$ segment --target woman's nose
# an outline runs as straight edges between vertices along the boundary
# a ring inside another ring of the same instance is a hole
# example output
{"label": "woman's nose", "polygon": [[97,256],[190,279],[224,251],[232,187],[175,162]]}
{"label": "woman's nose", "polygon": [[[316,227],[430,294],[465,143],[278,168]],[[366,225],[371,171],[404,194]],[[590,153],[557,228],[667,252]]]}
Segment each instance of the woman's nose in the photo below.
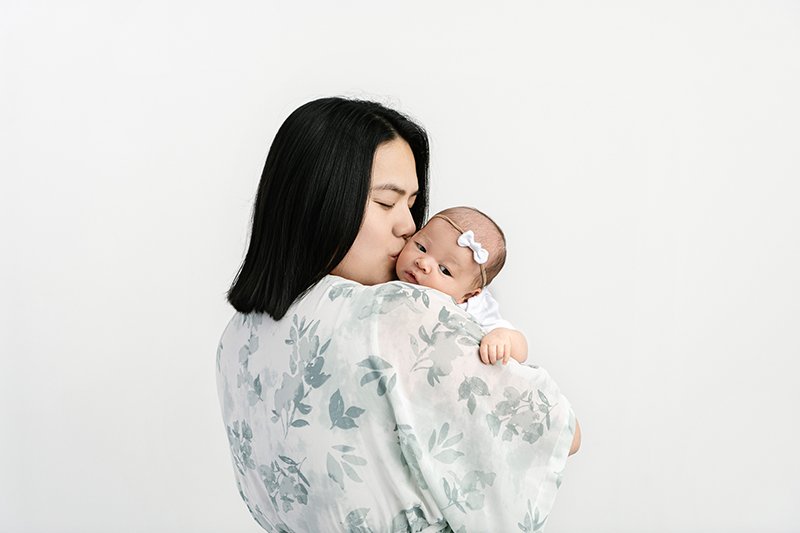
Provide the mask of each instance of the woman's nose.
{"label": "woman's nose", "polygon": [[407,240],[409,238],[416,232],[416,225],[409,209],[405,208],[400,216],[400,218],[395,225],[395,235]]}

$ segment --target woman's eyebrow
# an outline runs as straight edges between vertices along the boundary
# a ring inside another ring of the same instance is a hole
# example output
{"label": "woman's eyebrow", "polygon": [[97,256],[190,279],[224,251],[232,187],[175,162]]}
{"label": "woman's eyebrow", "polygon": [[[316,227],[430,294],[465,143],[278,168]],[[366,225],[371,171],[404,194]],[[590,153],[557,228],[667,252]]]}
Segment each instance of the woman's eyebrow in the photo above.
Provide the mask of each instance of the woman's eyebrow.
{"label": "woman's eyebrow", "polygon": [[[394,184],[389,183],[385,184],[377,185],[371,188],[372,191],[389,190],[397,193],[404,197],[407,194],[406,190]],[[415,196],[419,193],[416,191],[410,195]]]}

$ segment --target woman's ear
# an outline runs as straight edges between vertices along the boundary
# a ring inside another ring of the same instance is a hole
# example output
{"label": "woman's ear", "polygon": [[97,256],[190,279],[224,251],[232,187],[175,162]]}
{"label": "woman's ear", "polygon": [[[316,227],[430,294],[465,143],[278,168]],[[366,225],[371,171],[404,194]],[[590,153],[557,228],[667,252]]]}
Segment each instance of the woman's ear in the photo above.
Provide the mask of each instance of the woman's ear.
{"label": "woman's ear", "polygon": [[482,292],[482,288],[478,288],[465,294],[458,302],[459,304],[465,302],[469,299],[480,294]]}

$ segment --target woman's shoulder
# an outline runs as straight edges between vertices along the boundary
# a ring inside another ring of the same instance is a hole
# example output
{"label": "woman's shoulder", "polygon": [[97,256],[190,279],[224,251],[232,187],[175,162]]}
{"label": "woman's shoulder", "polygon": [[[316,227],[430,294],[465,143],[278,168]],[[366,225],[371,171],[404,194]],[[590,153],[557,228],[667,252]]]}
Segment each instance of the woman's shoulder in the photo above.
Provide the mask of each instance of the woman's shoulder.
{"label": "woman's shoulder", "polygon": [[228,336],[240,330],[246,332],[254,328],[262,332],[279,329],[298,320],[321,321],[335,328],[351,329],[360,325],[372,330],[417,331],[422,324],[429,328],[432,321],[469,331],[471,335],[479,339],[482,335],[480,327],[469,314],[457,306],[451,297],[436,290],[400,281],[393,281],[369,286],[334,275],[327,275],[294,302],[282,319],[276,321],[264,314],[247,314],[235,313],[226,329]]}
{"label": "woman's shoulder", "polygon": [[[405,323],[410,326],[427,321],[431,318],[458,318],[460,322],[472,322],[471,316],[458,307],[451,297],[437,290],[400,281],[394,281],[368,286],[333,275],[327,275],[304,296],[297,306],[307,309],[314,308],[316,312],[325,314],[334,313],[342,320],[348,320],[389,322],[398,327]],[[475,323],[476,335],[480,334],[479,326]]]}
{"label": "woman's shoulder", "polygon": [[327,275],[310,290],[302,299],[309,298],[313,300],[320,299],[324,297],[333,302],[341,298],[358,301],[364,300],[402,301],[407,305],[414,305],[418,304],[428,307],[433,300],[439,303],[453,303],[452,298],[436,290],[399,281],[391,281],[374,285],[363,285],[354,281],[334,275]]}
{"label": "woman's shoulder", "polygon": [[361,303],[373,302],[380,309],[384,311],[395,304],[401,304],[409,308],[429,308],[433,305],[446,305],[456,307],[451,297],[437,290],[400,281],[391,281],[374,285],[363,285],[357,282],[333,275],[327,275],[314,287],[312,299],[318,299],[324,296],[332,302],[342,298]]}

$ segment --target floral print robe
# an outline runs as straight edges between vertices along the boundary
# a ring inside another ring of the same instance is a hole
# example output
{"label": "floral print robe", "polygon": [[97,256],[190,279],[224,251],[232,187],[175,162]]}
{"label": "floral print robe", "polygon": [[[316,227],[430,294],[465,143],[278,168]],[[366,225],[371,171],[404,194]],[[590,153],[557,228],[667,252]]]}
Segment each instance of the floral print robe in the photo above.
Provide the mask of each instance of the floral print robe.
{"label": "floral print robe", "polygon": [[265,314],[235,314],[224,331],[217,352],[216,368],[219,397],[238,489],[252,516],[267,532],[299,532],[475,532],[542,531],[552,508],[575,430],[575,417],[569,403],[545,370],[512,362],[490,366],[482,364],[476,351],[483,333],[479,326],[447,296],[435,290],[396,281],[369,287],[329,274],[294,303],[282,320],[276,322]]}

